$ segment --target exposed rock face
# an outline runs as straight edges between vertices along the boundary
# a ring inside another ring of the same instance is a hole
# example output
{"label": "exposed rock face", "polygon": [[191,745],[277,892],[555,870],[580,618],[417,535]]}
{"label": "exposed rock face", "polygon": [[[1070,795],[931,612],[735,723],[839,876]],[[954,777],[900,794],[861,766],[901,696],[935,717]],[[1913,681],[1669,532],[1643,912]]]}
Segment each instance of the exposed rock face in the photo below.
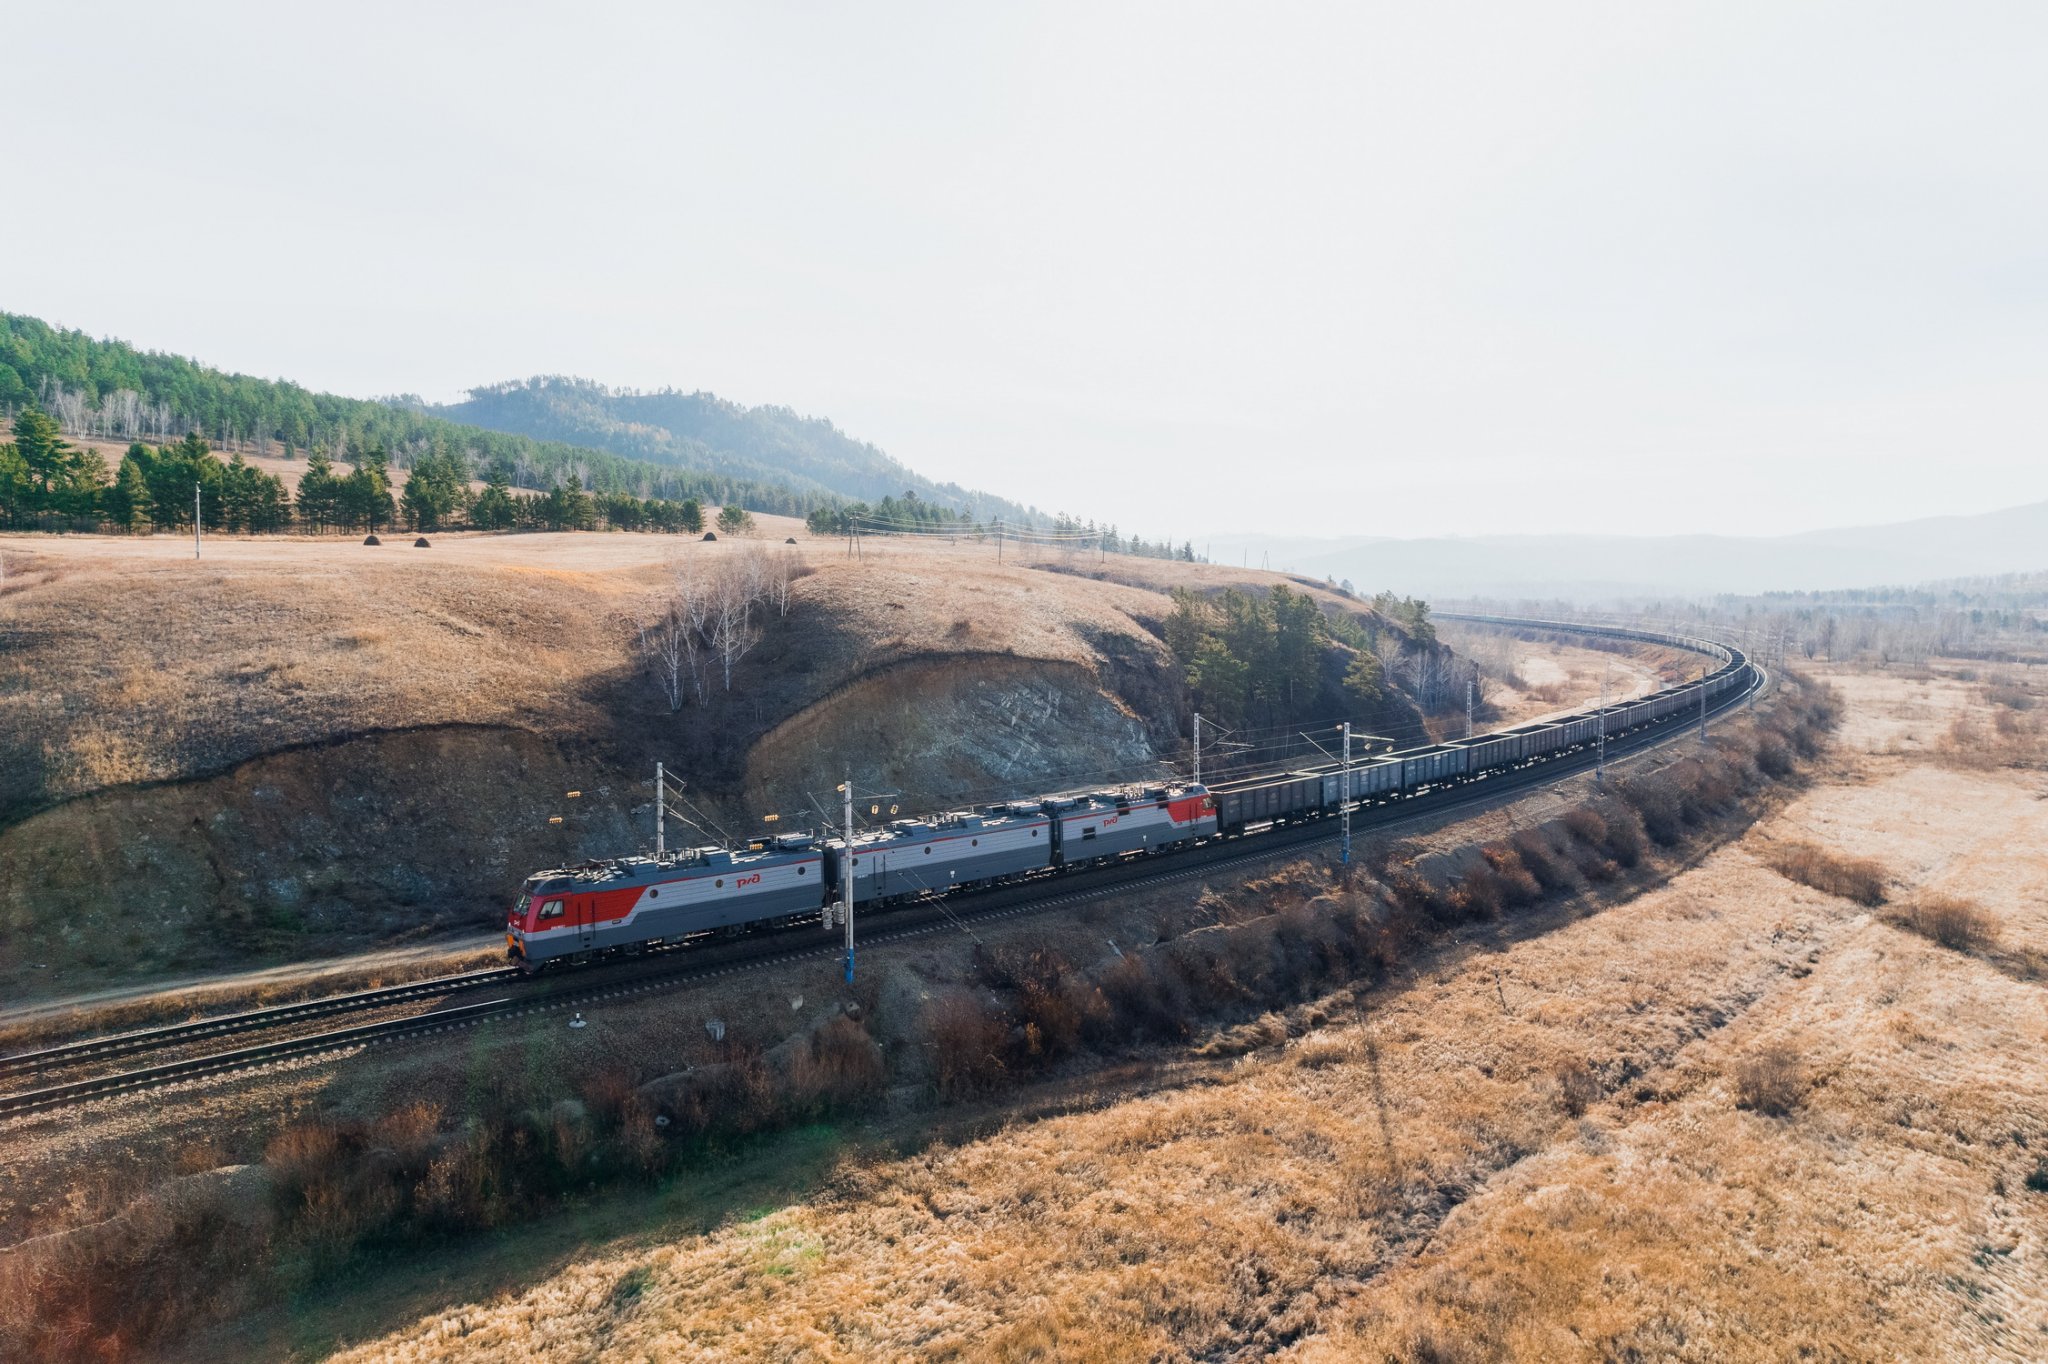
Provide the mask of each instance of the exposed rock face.
{"label": "exposed rock face", "polygon": [[764,809],[811,810],[810,797],[828,792],[849,768],[862,786],[898,792],[905,813],[921,813],[955,803],[1004,795],[1020,796],[1085,785],[1146,768],[1156,754],[1148,725],[1083,667],[983,656],[914,660],[862,678],[769,732],[750,753],[747,777],[748,800]]}
{"label": "exposed rock face", "polygon": [[[114,791],[68,802],[0,832],[0,931],[45,957],[96,965],[201,967],[265,952],[299,953],[427,928],[489,928],[500,919],[521,878],[538,867],[638,847],[652,832],[629,816],[641,793],[594,786],[572,805],[562,792],[589,784],[589,765],[574,762],[552,741],[516,729],[437,727],[267,755],[217,777]],[[18,952],[0,963],[0,981],[15,979],[25,966]],[[546,822],[567,810],[562,826]]]}

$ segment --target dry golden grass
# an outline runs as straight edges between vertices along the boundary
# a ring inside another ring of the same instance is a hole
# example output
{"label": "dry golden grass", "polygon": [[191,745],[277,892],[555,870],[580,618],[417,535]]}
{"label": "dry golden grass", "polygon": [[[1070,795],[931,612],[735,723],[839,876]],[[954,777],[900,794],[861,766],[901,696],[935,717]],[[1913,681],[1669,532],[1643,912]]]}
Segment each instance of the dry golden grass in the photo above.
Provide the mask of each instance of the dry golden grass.
{"label": "dry golden grass", "polygon": [[[2048,1318],[2048,1206],[2025,1185],[2048,1138],[2048,1007],[2037,989],[1774,876],[1749,849],[1726,849],[1626,907],[1537,936],[1439,959],[1376,995],[1339,994],[1275,1019],[1249,1054],[1182,1064],[1179,1083],[1008,1127],[960,1146],[849,1165],[828,1192],[664,1245],[604,1249],[495,1303],[452,1305],[346,1358],[556,1360],[605,1353],[710,1358],[1087,1358],[1524,1359],[2034,1358]],[[2048,847],[2048,807],[2008,781],[1937,772],[1943,818],[1921,819],[1922,767],[1813,790],[1756,840],[1819,829],[1851,850],[1880,847],[1913,890],[1936,878],[1999,917],[2034,914],[2014,857],[2039,871]]]}

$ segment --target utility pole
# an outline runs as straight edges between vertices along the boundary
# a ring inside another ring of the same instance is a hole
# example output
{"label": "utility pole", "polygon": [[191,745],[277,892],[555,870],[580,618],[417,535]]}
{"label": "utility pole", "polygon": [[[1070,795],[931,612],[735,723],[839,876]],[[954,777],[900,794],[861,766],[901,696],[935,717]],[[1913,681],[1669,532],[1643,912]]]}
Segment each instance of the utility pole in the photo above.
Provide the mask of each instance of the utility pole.
{"label": "utility pole", "polygon": [[1708,738],[1708,722],[1706,676],[1704,672],[1699,686],[1700,706],[1700,717],[1699,738],[1702,745],[1706,745]]}
{"label": "utility pole", "polygon": [[1195,712],[1193,723],[1193,783],[1199,786],[1202,782],[1201,769],[1201,719],[1200,712]]}
{"label": "utility pole", "polygon": [[1341,850],[1340,863],[1348,870],[1351,858],[1352,787],[1351,782],[1352,727],[1348,719],[1342,725],[1342,786],[1340,790]]}
{"label": "utility pole", "polygon": [[853,916],[854,886],[853,867],[854,845],[853,810],[853,791],[849,767],[845,783],[842,787],[843,797],[844,841],[842,860],[842,894],[841,913],[844,925],[845,953],[845,982],[850,986],[855,980],[855,950]]}
{"label": "utility pole", "polygon": [[201,557],[201,486],[200,482],[195,482],[194,488],[195,542],[195,561]]}
{"label": "utility pole", "polygon": [[1608,665],[1603,665],[1601,704],[1598,714],[1598,749],[1596,761],[1596,787],[1604,787],[1605,749],[1605,727],[1608,690]]}
{"label": "utility pole", "polygon": [[655,859],[657,863],[662,861],[665,851],[665,778],[663,762],[656,761]]}
{"label": "utility pole", "polygon": [[1470,739],[1473,733],[1473,725],[1476,695],[1476,666],[1474,672],[1468,676],[1467,701],[1467,710],[1465,732],[1465,738]]}

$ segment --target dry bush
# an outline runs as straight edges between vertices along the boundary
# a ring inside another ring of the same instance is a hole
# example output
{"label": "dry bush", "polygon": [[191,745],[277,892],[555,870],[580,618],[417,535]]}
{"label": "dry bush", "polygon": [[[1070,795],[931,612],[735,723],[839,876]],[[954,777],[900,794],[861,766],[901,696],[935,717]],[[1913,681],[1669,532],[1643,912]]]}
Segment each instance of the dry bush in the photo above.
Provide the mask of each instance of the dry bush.
{"label": "dry bush", "polygon": [[1884,904],[1889,875],[1885,867],[1874,859],[1846,857],[1809,842],[1793,841],[1777,844],[1766,852],[1765,863],[1781,875],[1824,893],[1841,897],[1869,907]]}
{"label": "dry bush", "polygon": [[1493,844],[1482,847],[1481,853],[1493,871],[1500,878],[1503,900],[1509,907],[1520,908],[1541,900],[1545,888],[1541,882],[1525,865],[1517,849],[1511,845]]}
{"label": "dry bush", "polygon": [[1931,893],[1920,896],[1908,910],[1904,919],[1905,926],[1949,949],[1961,952],[1974,952],[1993,944],[1996,939],[1996,924],[1992,917],[1973,901],[1950,895]]}
{"label": "dry bush", "polygon": [[1574,883],[1573,864],[1542,831],[1524,830],[1513,835],[1509,841],[1522,866],[1545,893],[1571,889]]}
{"label": "dry bush", "polygon": [[632,1072],[620,1066],[610,1065],[601,1068],[581,1080],[577,1087],[577,1094],[595,1120],[607,1125],[616,1125],[621,1119],[630,1101],[634,1098],[638,1082]]}
{"label": "dry bush", "polygon": [[881,1050],[860,1022],[841,1013],[812,1034],[808,1045],[793,1056],[788,1081],[792,1109],[799,1114],[809,1116],[857,1109],[872,1102],[886,1087],[886,1068]]}
{"label": "dry bush", "polygon": [[934,1083],[941,1095],[951,1097],[993,1088],[1006,1074],[1007,1029],[1003,1021],[975,998],[962,992],[948,992],[928,1002],[922,1013],[919,1027],[930,1055]]}
{"label": "dry bush", "polygon": [[1591,846],[1620,867],[1632,868],[1639,864],[1648,849],[1648,839],[1642,818],[1632,806],[1618,799],[1611,798],[1599,802],[1595,808],[1587,811],[1599,828],[1599,836]]}
{"label": "dry bush", "polygon": [[1684,836],[1685,826],[1683,794],[1667,773],[1655,773],[1630,779],[1619,784],[1620,795],[1639,815],[1643,829],[1654,843],[1668,847],[1677,844]]}
{"label": "dry bush", "polygon": [[251,1293],[251,1267],[263,1265],[271,1240],[263,1220],[249,1218],[225,1191],[207,1190],[173,1198],[145,1198],[108,1223],[30,1241],[0,1255],[0,1358],[27,1361],[100,1361],[133,1358],[152,1344],[240,1311]]}
{"label": "dry bush", "polygon": [[1785,1116],[1798,1105],[1806,1089],[1805,1069],[1797,1053],[1784,1044],[1771,1044],[1745,1057],[1736,1064],[1734,1076],[1738,1106],[1770,1116]]}
{"label": "dry bush", "polygon": [[1758,769],[1769,778],[1776,780],[1789,776],[1796,766],[1793,748],[1783,735],[1771,730],[1759,731],[1755,759]]}
{"label": "dry bush", "polygon": [[1573,1058],[1560,1065],[1556,1072],[1560,1104],[1568,1115],[1575,1118],[1581,1116],[1604,1096],[1604,1089],[1590,1068],[1581,1059]]}
{"label": "dry bush", "polygon": [[1502,878],[1489,866],[1482,866],[1467,872],[1456,881],[1449,894],[1449,904],[1460,919],[1488,919],[1497,917],[1505,906],[1506,894]]}

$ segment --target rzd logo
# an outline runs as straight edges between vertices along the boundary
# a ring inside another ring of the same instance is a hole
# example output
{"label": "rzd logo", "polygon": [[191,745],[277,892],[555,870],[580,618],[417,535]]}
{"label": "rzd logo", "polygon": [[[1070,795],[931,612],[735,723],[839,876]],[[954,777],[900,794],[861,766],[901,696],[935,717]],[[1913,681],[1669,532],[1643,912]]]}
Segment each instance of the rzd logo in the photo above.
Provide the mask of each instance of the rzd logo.
{"label": "rzd logo", "polygon": [[735,880],[735,888],[760,883],[762,878],[760,873],[755,873],[740,877]]}
{"label": "rzd logo", "polygon": [[1100,824],[1104,827],[1112,826],[1118,823],[1119,816],[1108,816],[1100,820]]}

